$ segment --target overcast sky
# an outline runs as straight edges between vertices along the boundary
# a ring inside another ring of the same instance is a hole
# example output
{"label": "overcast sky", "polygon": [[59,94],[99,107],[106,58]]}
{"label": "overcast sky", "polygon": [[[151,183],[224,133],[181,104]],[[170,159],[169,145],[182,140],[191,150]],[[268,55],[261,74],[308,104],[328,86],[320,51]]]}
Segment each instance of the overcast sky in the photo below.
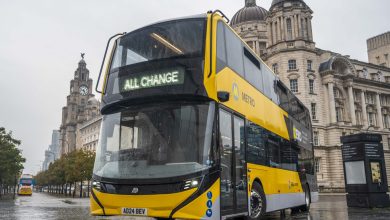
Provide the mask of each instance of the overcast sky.
{"label": "overcast sky", "polygon": [[[136,28],[165,19],[203,13],[212,9],[221,9],[230,19],[235,12],[244,6],[244,0],[112,0],[108,1],[98,0],[59,1],[47,0],[0,0],[0,126],[13,131],[14,137],[22,140],[21,148],[26,159],[25,172],[34,173],[38,171],[44,159],[44,151],[50,143],[52,129],[59,129],[61,121],[61,109],[66,103],[66,97],[69,92],[69,83],[80,59],[80,52],[86,52],[85,60],[95,84],[107,39],[117,32],[128,32]],[[367,61],[366,39],[390,30],[390,0],[305,0],[313,11],[313,35],[318,48],[334,51],[358,60]],[[260,0],[256,3],[268,10],[273,0]]]}

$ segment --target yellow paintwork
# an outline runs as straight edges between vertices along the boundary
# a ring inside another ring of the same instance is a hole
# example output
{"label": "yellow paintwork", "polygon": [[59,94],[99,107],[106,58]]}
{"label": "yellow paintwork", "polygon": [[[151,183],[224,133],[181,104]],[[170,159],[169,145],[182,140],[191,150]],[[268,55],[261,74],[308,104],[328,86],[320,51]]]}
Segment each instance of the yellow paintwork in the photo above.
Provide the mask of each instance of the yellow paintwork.
{"label": "yellow paintwork", "polygon": [[[172,210],[175,208],[197,190],[195,189],[196,188],[184,191],[177,193],[166,194],[146,195],[123,195],[103,193],[93,189],[96,196],[100,202],[103,206],[106,215],[121,215],[123,207],[132,208],[148,208],[148,216],[157,217],[163,217],[168,218]],[[92,204],[93,197],[91,195],[91,215],[102,215],[103,212],[99,206],[93,201],[94,204]]]}
{"label": "yellow paintwork", "polygon": [[303,192],[301,183],[298,172],[281,169],[264,166],[255,164],[247,163],[248,173],[248,182],[251,183],[257,178],[260,180],[263,186],[264,192],[267,195],[273,194],[296,193],[301,193]]}
{"label": "yellow paintwork", "polygon": [[19,189],[18,194],[19,195],[32,195],[32,189],[29,187],[23,187]]}
{"label": "yellow paintwork", "polygon": [[[289,136],[287,126],[285,120],[287,113],[282,109],[238,75],[229,68],[227,67],[216,75],[217,83],[217,91],[225,91],[231,93],[229,101],[222,103],[237,112],[241,113],[243,115],[249,120],[272,132],[277,134],[285,139],[289,140]],[[245,94],[253,99],[254,103],[245,102],[242,95]],[[235,97],[237,90],[238,90],[239,97]]]}
{"label": "yellow paintwork", "polygon": [[200,196],[195,199],[190,203],[181,209],[176,212],[173,216],[173,218],[184,219],[201,219],[206,216],[205,215],[208,208],[207,208],[206,204],[208,200],[207,196],[207,192],[211,191],[213,196],[211,200],[213,205],[220,196],[220,179],[218,179],[213,185]]}
{"label": "yellow paintwork", "polygon": [[[94,215],[104,215],[103,210],[98,204],[95,200],[91,194],[90,197],[90,206],[91,214]],[[97,190],[91,189],[94,191],[95,191]]]}
{"label": "yellow paintwork", "polygon": [[[230,93],[230,98],[228,102],[224,102],[223,104],[232,109],[244,115],[247,119],[280,136],[288,140],[290,139],[289,136],[286,123],[284,117],[289,115],[286,112],[264,95],[228,67],[225,68],[217,74],[215,73],[216,67],[216,43],[217,23],[220,21],[225,22],[220,15],[214,15],[213,20],[213,69],[212,67],[213,72],[208,79],[209,71],[209,52],[210,44],[208,36],[209,36],[209,24],[207,31],[206,39],[204,83],[208,96],[217,101],[217,91],[225,91]],[[255,107],[243,100],[243,93],[251,97],[255,102]],[[234,96],[238,94],[239,95],[236,100]],[[210,15],[209,15],[208,24],[210,23]]]}
{"label": "yellow paintwork", "polygon": [[[208,96],[212,99],[217,100],[216,81],[215,72],[216,62],[216,58],[214,55],[213,58],[212,64],[214,68],[212,68],[212,74],[208,77],[210,73],[210,36],[211,13],[206,16],[208,17],[207,22],[207,26],[205,46],[205,50],[204,69],[204,85],[206,89]],[[216,13],[213,17],[213,54],[217,53],[216,52],[216,39],[215,35],[217,28],[216,24],[218,23],[216,22],[222,18],[217,14]]]}
{"label": "yellow paintwork", "polygon": [[[119,195],[102,193],[94,189],[93,190],[103,207],[106,215],[121,215],[122,209],[123,207],[132,208],[148,208],[148,216],[153,217],[163,217],[168,218],[172,211],[176,207],[195,192],[196,188],[177,193],[167,194],[145,195]],[[173,216],[173,218],[186,219],[201,219],[205,216],[207,208],[206,204],[208,199],[207,196],[207,192],[211,191],[213,196],[211,200],[213,204],[219,199],[220,193],[220,180],[218,179],[213,185],[200,196],[176,212]],[[103,211],[91,195],[90,200],[91,215],[103,215]]]}

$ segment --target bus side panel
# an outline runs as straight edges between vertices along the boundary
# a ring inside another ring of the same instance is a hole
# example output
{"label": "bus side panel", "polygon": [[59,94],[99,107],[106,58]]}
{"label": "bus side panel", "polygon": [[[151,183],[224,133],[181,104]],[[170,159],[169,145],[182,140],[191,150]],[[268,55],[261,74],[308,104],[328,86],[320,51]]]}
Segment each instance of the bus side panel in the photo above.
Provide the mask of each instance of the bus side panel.
{"label": "bus side panel", "polygon": [[218,179],[213,185],[200,196],[184,207],[176,212],[173,216],[173,218],[184,219],[220,219],[220,179]]}
{"label": "bus side panel", "polygon": [[259,165],[249,163],[247,164],[248,170],[248,174],[249,182],[252,183],[257,179],[261,181],[267,200],[267,212],[303,205],[305,202],[304,197],[304,193],[301,181],[298,172],[286,170],[275,168]]}
{"label": "bus side panel", "polygon": [[276,134],[290,141],[290,138],[285,119],[287,117],[287,113],[277,105],[247,82],[232,70],[230,68],[226,67],[216,75],[217,85],[217,91],[225,91],[230,93],[230,99],[223,104],[246,116],[247,119]]}

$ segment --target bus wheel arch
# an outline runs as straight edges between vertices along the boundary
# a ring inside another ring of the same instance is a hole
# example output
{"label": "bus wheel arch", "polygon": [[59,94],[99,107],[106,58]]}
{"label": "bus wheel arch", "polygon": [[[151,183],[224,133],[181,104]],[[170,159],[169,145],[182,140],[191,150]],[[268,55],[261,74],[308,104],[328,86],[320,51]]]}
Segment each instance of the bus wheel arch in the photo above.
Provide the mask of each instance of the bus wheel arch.
{"label": "bus wheel arch", "polygon": [[257,178],[253,181],[250,193],[250,212],[247,219],[253,220],[258,219],[259,219],[265,214],[266,210],[266,198],[262,182]]}
{"label": "bus wheel arch", "polygon": [[311,200],[311,194],[310,187],[308,183],[307,184],[306,182],[304,191],[305,195],[305,205],[301,206],[300,209],[300,210],[306,212],[304,211],[308,211],[310,210]]}
{"label": "bus wheel arch", "polygon": [[304,205],[299,206],[297,207],[291,208],[292,213],[305,212],[306,212],[310,210],[311,200],[311,194],[310,187],[308,183],[306,183],[302,185],[302,188],[305,195],[304,196],[305,201]]}

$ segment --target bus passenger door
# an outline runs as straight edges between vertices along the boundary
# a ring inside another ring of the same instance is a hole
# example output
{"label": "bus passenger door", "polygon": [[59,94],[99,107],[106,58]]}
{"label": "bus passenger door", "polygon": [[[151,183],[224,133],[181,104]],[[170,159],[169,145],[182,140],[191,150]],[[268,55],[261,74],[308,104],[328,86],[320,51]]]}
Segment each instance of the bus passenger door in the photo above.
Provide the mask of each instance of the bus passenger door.
{"label": "bus passenger door", "polygon": [[244,139],[245,131],[245,124],[243,119],[225,110],[221,109],[219,119],[220,134],[221,174],[221,215],[233,215],[248,212],[247,204],[248,200],[247,191],[247,179],[245,159],[245,143]]}

